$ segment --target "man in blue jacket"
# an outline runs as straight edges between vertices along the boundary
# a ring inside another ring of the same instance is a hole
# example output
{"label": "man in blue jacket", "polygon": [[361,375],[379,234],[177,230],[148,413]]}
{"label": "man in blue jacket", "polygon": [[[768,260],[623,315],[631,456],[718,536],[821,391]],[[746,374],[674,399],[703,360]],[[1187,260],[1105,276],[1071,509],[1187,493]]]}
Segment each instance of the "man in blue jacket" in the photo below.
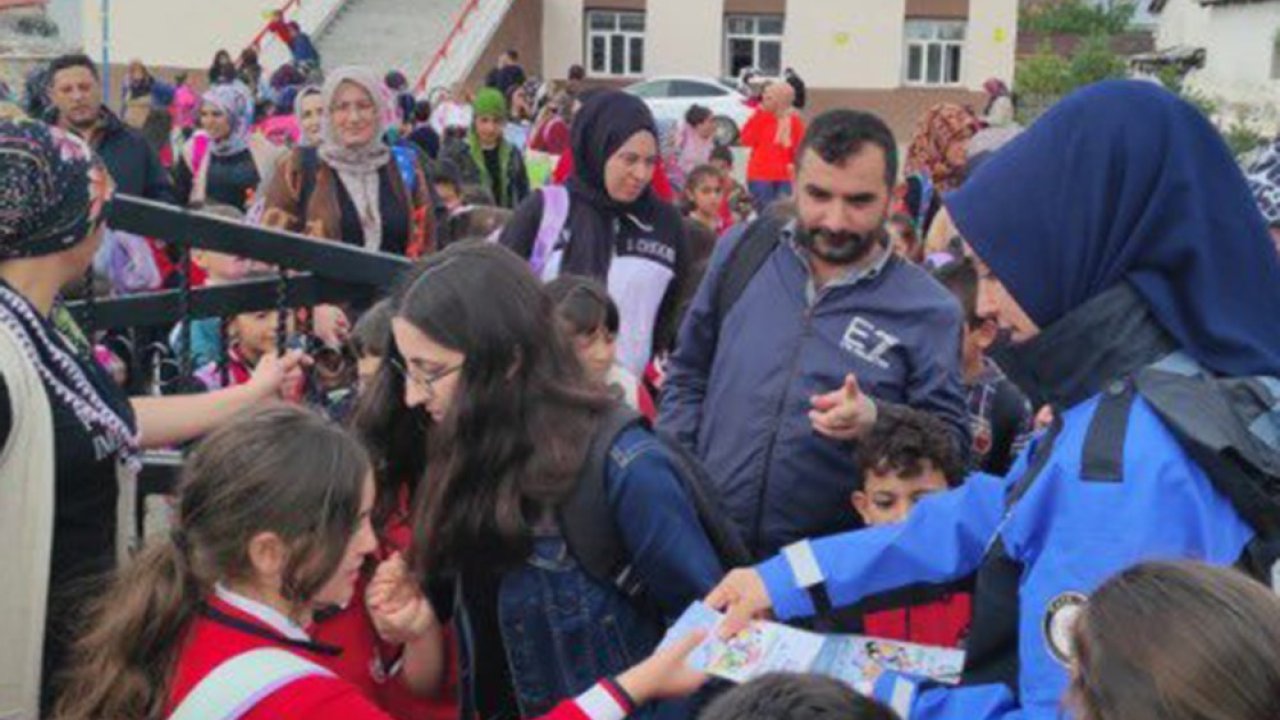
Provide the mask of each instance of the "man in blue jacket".
{"label": "man in blue jacket", "polygon": [[[1062,717],[1072,657],[1073,622],[1091,592],[1114,573],[1145,559],[1186,558],[1249,569],[1257,576],[1275,577],[1275,492],[1241,469],[1249,462],[1275,478],[1280,367],[1280,269],[1237,165],[1216,131],[1196,109],[1156,85],[1127,81],[1094,85],[1065,99],[986,164],[945,202],[980,263],[979,314],[994,319],[1013,336],[1010,372],[1055,406],[1056,423],[1024,452],[1005,479],[974,476],[962,488],[922,500],[905,523],[797,543],[753,569],[733,571],[707,600],[731,612],[726,634],[766,609],[787,620],[898,589],[976,576],[974,617],[961,686],[940,686],[886,671],[878,680],[875,693],[908,719],[1054,719]],[[1250,397],[1264,408],[1238,423],[1231,406],[1243,406]]]}
{"label": "man in blue jacket", "polygon": [[[968,447],[966,411],[960,376],[961,311],[952,296],[921,269],[895,256],[884,227],[897,168],[896,142],[886,125],[873,115],[841,109],[816,117],[798,151],[795,219],[765,219],[720,243],[683,324],[666,381],[659,424],[695,452],[709,469],[721,499],[752,553],[761,558],[796,540],[850,528],[856,520],[848,505],[857,472],[854,454],[855,439],[875,422],[877,403],[903,404],[937,415],[954,430],[959,448]],[[739,286],[736,298],[726,301],[727,286]]]}

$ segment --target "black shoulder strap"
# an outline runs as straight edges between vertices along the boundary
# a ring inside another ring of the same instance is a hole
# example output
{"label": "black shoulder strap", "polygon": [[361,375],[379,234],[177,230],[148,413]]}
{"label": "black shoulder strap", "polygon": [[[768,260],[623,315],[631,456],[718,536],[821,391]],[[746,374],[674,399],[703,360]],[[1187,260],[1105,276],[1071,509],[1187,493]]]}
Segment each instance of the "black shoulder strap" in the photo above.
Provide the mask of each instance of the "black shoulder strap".
{"label": "black shoulder strap", "polygon": [[299,217],[305,231],[306,219],[310,200],[314,192],[317,177],[319,162],[317,149],[313,147],[302,147],[301,152],[301,183],[299,199]]}
{"label": "black shoulder strap", "polygon": [[641,589],[638,578],[631,577],[628,555],[606,496],[605,477],[608,455],[617,437],[628,428],[645,422],[642,416],[628,406],[618,404],[602,415],[580,471],[574,491],[558,509],[560,527],[571,552],[587,573],[599,581],[616,587],[629,597],[637,595]]}
{"label": "black shoulder strap", "polygon": [[732,249],[722,269],[714,298],[714,306],[718,324],[722,322],[780,241],[780,234],[789,219],[769,216],[758,219],[746,228],[742,237]]}

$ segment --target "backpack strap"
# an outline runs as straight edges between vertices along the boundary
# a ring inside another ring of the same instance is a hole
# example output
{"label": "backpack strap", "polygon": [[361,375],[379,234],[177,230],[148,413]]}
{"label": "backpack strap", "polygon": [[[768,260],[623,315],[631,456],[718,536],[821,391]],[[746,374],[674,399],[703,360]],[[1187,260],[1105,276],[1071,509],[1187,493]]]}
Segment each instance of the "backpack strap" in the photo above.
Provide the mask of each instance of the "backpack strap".
{"label": "backpack strap", "polygon": [[537,234],[529,258],[530,267],[534,274],[541,278],[554,249],[555,245],[567,222],[569,209],[569,193],[563,185],[549,185],[541,189],[543,204],[542,214]]}
{"label": "backpack strap", "polygon": [[282,648],[268,647],[244,652],[223,662],[193,688],[170,716],[168,720],[236,720],[252,710],[257,702],[296,680],[313,676],[332,676],[333,672]]}
{"label": "backpack strap", "polygon": [[609,453],[619,435],[631,427],[645,424],[644,417],[626,405],[618,404],[599,417],[599,423],[589,446],[573,492],[558,508],[557,515],[562,533],[574,557],[590,576],[617,589],[630,599],[638,596],[642,590],[640,580],[634,577],[623,541],[608,502],[605,477]]}
{"label": "backpack strap", "polygon": [[732,248],[720,274],[713,301],[718,326],[725,318],[751,281],[780,242],[780,234],[790,219],[781,217],[764,217],[750,224],[737,244]]}
{"label": "backpack strap", "polygon": [[301,181],[298,210],[301,229],[305,230],[308,207],[316,185],[319,165],[319,158],[317,149],[313,147],[302,147],[301,152]]}

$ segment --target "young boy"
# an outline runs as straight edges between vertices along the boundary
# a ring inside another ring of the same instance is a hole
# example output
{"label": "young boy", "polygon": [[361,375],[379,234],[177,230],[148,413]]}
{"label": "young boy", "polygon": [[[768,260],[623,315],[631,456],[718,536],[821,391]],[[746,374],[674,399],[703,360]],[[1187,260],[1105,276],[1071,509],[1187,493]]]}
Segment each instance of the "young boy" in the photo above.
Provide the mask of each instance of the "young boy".
{"label": "young boy", "polygon": [[520,150],[505,139],[504,132],[507,116],[507,106],[504,97],[494,88],[485,88],[477,93],[472,105],[474,120],[465,141],[446,144],[443,152],[445,159],[458,169],[462,183],[479,185],[489,191],[497,206],[514,210],[529,194],[529,180]]}
{"label": "young boy", "polygon": [[[916,504],[924,497],[957,486],[963,481],[965,469],[946,426],[934,416],[904,407],[883,408],[877,423],[858,446],[859,472],[851,498],[853,508],[868,527],[900,522],[906,519]],[[874,598],[853,607],[834,612],[819,621],[819,629],[825,632],[859,633],[887,639],[947,647],[959,647],[966,636],[971,618],[971,597],[964,584],[915,590],[907,603],[901,605],[902,595],[896,594],[892,605]]]}
{"label": "young boy", "polygon": [[709,164],[719,170],[722,178],[722,201],[720,211],[722,224],[726,227],[745,222],[752,218],[755,211],[753,201],[747,189],[733,178],[734,157],[729,147],[717,145],[711,152]]}
{"label": "young boy", "polygon": [[945,255],[934,271],[935,277],[956,296],[966,316],[963,341],[963,381],[967,392],[972,440],[969,468],[1002,477],[1029,441],[1034,430],[1034,413],[1027,398],[986,354],[996,339],[997,329],[994,321],[978,317],[976,312],[977,272],[969,258],[947,260]]}

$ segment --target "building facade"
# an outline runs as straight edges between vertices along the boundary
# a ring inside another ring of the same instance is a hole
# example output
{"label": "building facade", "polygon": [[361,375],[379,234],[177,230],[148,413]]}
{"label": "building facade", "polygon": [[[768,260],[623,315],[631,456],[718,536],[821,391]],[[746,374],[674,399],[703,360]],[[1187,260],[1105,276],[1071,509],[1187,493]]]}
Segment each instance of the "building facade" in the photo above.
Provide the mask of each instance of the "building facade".
{"label": "building facade", "polygon": [[664,74],[731,78],[749,66],[766,75],[777,75],[790,66],[807,82],[811,111],[838,106],[863,108],[882,115],[901,137],[928,106],[940,101],[957,101],[981,109],[981,86],[989,77],[1012,81],[1016,43],[1018,0],[542,0],[540,55],[544,77],[563,77],[569,65],[581,64],[593,81],[619,85]]}

